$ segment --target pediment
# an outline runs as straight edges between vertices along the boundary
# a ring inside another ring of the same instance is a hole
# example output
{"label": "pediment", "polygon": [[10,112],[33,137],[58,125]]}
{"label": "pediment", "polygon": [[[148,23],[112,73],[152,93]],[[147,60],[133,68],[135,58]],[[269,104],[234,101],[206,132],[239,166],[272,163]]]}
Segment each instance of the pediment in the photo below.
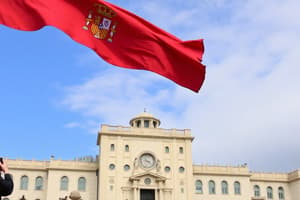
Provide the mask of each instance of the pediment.
{"label": "pediment", "polygon": [[165,181],[167,178],[158,174],[150,172],[142,172],[144,173],[139,173],[134,175],[129,178],[131,180],[139,180],[145,177],[150,177],[156,180],[157,181]]}

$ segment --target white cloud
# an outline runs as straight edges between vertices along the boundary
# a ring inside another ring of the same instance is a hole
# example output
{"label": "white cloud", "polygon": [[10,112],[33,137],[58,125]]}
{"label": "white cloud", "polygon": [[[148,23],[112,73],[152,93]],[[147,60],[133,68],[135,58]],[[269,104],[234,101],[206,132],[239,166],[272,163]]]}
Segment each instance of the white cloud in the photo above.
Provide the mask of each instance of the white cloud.
{"label": "white cloud", "polygon": [[[126,125],[130,118],[141,112],[145,108],[162,120],[162,127],[191,128],[193,134],[196,138],[193,147],[194,159],[196,163],[242,164],[247,162],[252,170],[285,171],[300,167],[300,158],[297,154],[300,150],[299,122],[300,116],[300,70],[299,66],[300,44],[299,13],[296,9],[300,7],[298,1],[246,1],[242,4],[236,4],[232,1],[190,1],[176,0],[173,5],[168,1],[161,3],[154,1],[146,4],[142,1],[136,4],[132,10],[139,8],[139,13],[145,12],[148,18],[159,8],[166,12],[152,17],[155,22],[161,19],[160,24],[166,24],[169,30],[173,30],[178,34],[182,34],[184,38],[195,37],[200,33],[204,34],[206,49],[204,62],[207,66],[207,75],[206,80],[199,94],[195,94],[151,73],[113,68],[99,74],[79,85],[66,87],[66,93],[63,104],[71,110],[82,113],[85,118],[100,120],[104,123]],[[187,25],[181,33],[180,26],[185,21],[190,21]],[[195,7],[189,14],[188,10],[191,6]],[[185,5],[180,9],[179,4]],[[195,12],[199,8],[199,13]],[[199,23],[199,27],[194,26]]]}
{"label": "white cloud", "polygon": [[69,122],[64,125],[65,128],[72,129],[78,129],[76,128],[87,130],[87,132],[91,134],[95,134],[99,132],[98,131],[100,127],[97,121],[91,120],[86,120],[86,119],[81,122]]}
{"label": "white cloud", "polygon": [[66,128],[74,128],[81,127],[80,123],[76,122],[71,122],[67,123],[63,126]]}
{"label": "white cloud", "polygon": [[[63,103],[73,111],[81,112],[86,116],[94,117],[102,120],[108,123],[127,123],[132,116],[141,112],[146,108],[153,111],[160,107],[172,105],[167,101],[170,96],[170,92],[167,87],[164,89],[160,86],[169,82],[148,72],[137,71],[131,72],[128,70],[115,68],[97,75],[81,85],[73,86],[65,88],[66,94]],[[119,119],[115,119],[117,115]]]}

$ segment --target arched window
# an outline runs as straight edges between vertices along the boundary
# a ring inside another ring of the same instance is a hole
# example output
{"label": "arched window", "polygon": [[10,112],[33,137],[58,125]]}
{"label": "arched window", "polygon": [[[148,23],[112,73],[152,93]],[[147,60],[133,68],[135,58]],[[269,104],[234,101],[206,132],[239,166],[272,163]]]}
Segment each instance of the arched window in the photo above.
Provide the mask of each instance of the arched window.
{"label": "arched window", "polygon": [[62,178],[61,176],[60,185],[60,190],[65,191],[69,190],[68,189],[68,185],[69,181],[68,177],[64,176]]}
{"label": "arched window", "polygon": [[166,166],[165,168],[165,172],[169,173],[171,169],[169,166]]}
{"label": "arched window", "polygon": [[115,144],[111,144],[110,147],[110,151],[115,151]]}
{"label": "arched window", "polygon": [[21,177],[20,184],[20,189],[23,190],[27,190],[28,188],[28,180],[29,182],[28,176],[25,175]]}
{"label": "arched window", "polygon": [[272,187],[268,186],[270,187],[267,187],[267,198],[269,199],[273,199],[273,191]]}
{"label": "arched window", "polygon": [[254,188],[254,196],[256,197],[260,197],[260,187],[257,185],[255,185]]}
{"label": "arched window", "polygon": [[35,183],[35,190],[42,190],[43,188],[43,178],[40,176],[36,178]]}
{"label": "arched window", "polygon": [[241,187],[239,182],[237,181],[235,182],[234,183],[234,192],[237,196],[237,194],[241,194]]}
{"label": "arched window", "polygon": [[195,187],[196,193],[201,193],[202,194],[203,193],[203,189],[201,180],[196,180],[195,183]]}
{"label": "arched window", "polygon": [[209,194],[216,194],[215,182],[211,180],[209,182]]}
{"label": "arched window", "polygon": [[86,179],[84,177],[80,177],[78,180],[78,190],[81,191],[85,191],[86,189]]}
{"label": "arched window", "polygon": [[129,145],[125,145],[125,152],[129,152]]}
{"label": "arched window", "polygon": [[278,190],[278,195],[280,200],[284,200],[285,198],[284,191],[283,187],[279,187]]}
{"label": "arched window", "polygon": [[228,194],[228,183],[226,181],[222,181],[221,185],[222,189],[222,194]]}
{"label": "arched window", "polygon": [[131,165],[125,164],[123,168],[124,168],[124,171],[129,171],[130,170],[130,166]]}
{"label": "arched window", "polygon": [[182,173],[185,171],[185,168],[181,166],[180,168],[179,166],[179,172]]}
{"label": "arched window", "polygon": [[170,151],[168,146],[165,146],[165,153],[169,153]]}
{"label": "arched window", "polygon": [[182,154],[183,154],[184,150],[183,152],[183,147],[179,147],[179,153]]}

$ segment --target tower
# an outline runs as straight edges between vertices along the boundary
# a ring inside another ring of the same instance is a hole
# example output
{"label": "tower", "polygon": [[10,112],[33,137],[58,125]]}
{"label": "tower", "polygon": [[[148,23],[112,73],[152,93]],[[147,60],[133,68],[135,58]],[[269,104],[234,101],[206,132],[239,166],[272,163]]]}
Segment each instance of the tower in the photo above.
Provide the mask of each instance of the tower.
{"label": "tower", "polygon": [[129,121],[130,127],[120,126],[102,125],[101,129],[98,135],[98,145],[100,146],[99,173],[99,200],[113,199],[128,200],[173,200],[178,199],[187,200],[192,199],[192,185],[193,179],[191,149],[191,143],[193,139],[188,129],[178,130],[180,129],[165,129],[159,128],[161,121],[147,112],[143,112]]}

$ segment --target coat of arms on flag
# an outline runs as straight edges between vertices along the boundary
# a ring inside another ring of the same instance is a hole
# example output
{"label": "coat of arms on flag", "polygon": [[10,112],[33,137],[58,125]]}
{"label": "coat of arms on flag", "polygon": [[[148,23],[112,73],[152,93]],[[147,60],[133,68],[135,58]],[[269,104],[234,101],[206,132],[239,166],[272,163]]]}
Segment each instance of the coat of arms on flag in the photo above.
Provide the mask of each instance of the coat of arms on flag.
{"label": "coat of arms on flag", "polygon": [[205,65],[201,64],[202,57],[204,52],[204,45],[202,39],[183,41],[136,15],[115,5],[103,0],[0,0],[0,26],[3,25],[20,30],[29,31],[34,31],[39,30],[45,26],[53,26],[64,32],[74,40],[92,49],[101,57],[110,64],[124,68],[146,70],[151,71],[167,78],[182,86],[198,92],[205,78]]}
{"label": "coat of arms on flag", "polygon": [[105,5],[97,3],[98,4],[94,4],[94,9],[90,10],[86,19],[86,23],[83,27],[83,29],[88,30],[90,30],[94,37],[98,39],[105,40],[105,39],[110,42],[114,41],[113,40],[113,37],[116,32],[117,22],[114,22],[113,19],[116,15],[116,12],[115,12],[111,9]]}

